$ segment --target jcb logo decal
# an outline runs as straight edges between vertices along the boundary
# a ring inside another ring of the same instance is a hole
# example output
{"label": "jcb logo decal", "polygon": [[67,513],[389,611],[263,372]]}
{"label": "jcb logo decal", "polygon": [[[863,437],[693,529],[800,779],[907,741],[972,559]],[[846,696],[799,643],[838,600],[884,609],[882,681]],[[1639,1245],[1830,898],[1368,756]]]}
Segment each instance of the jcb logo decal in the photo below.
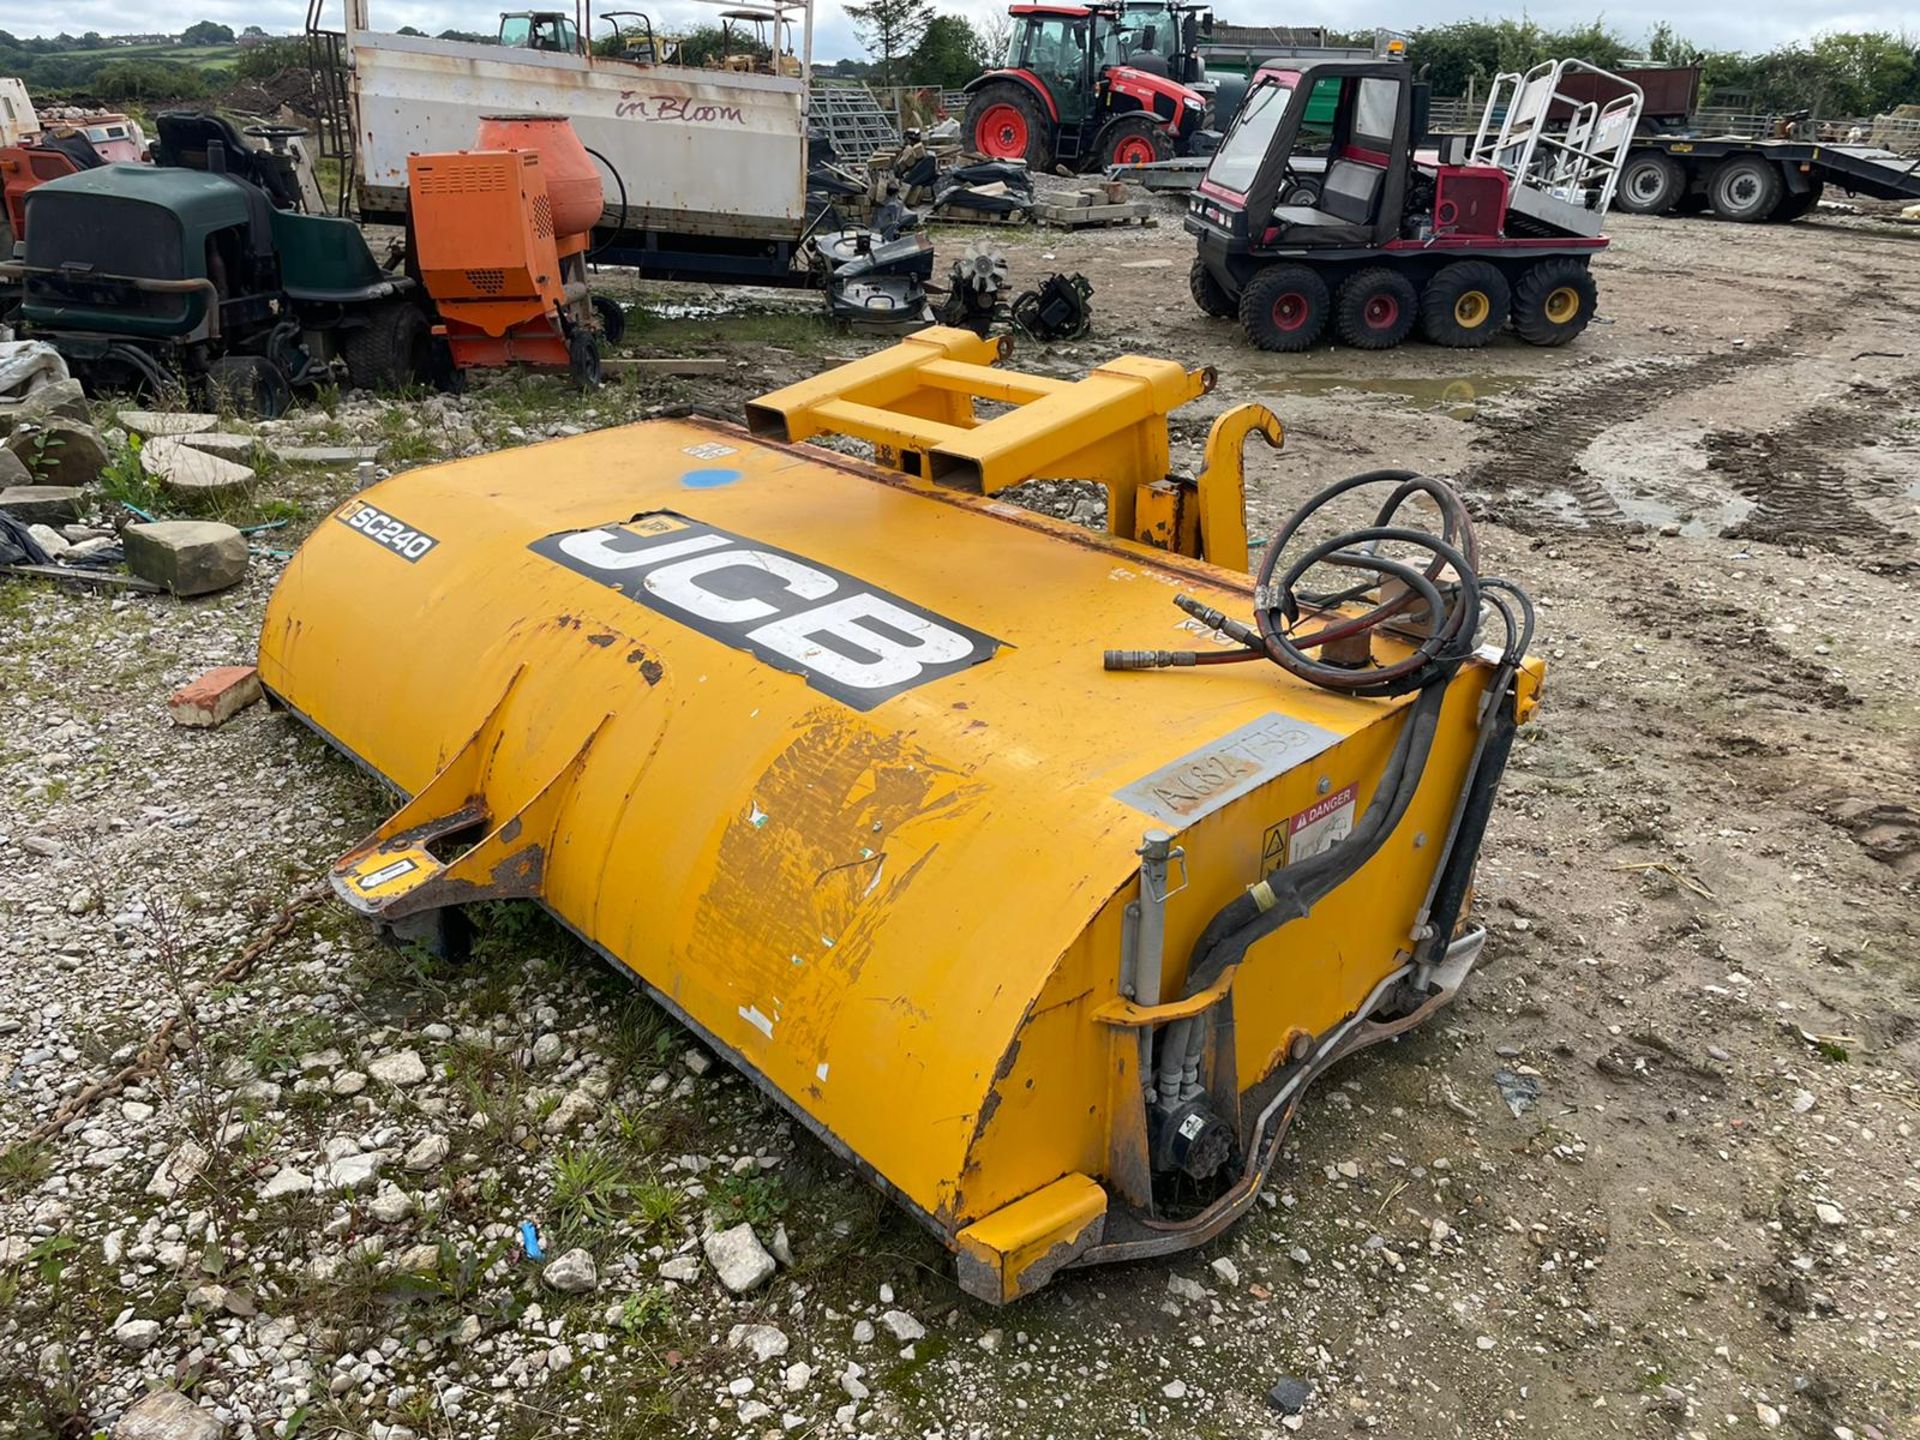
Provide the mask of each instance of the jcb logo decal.
{"label": "jcb logo decal", "polygon": [[721,642],[743,650],[780,669],[803,674],[810,686],[863,711],[891,696],[990,658],[1001,642],[818,563],[684,517],[663,512],[634,518],[633,522],[553,535],[533,542],[531,550]]}

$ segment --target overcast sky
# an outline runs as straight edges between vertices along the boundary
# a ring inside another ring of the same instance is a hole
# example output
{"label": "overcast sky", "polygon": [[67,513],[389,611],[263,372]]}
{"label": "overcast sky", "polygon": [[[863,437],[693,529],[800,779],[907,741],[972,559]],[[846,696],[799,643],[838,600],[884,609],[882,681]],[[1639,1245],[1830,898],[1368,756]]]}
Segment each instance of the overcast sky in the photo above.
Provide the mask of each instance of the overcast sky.
{"label": "overcast sky", "polygon": [[[1916,28],[1920,13],[1912,4],[1883,0],[1850,0],[1834,7],[1783,0],[1712,0],[1678,9],[1660,0],[1620,0],[1603,8],[1589,0],[1544,0],[1524,10],[1545,25],[1581,24],[1597,15],[1632,40],[1639,40],[1658,19],[1670,19],[1684,36],[1705,48],[1764,49],[1823,30],[1900,30]],[[57,6],[34,0],[0,0],[0,28],[23,36],[54,33],[176,31],[197,18],[211,18],[238,28],[255,23],[275,33],[296,31],[304,25],[305,0],[70,0]],[[1336,0],[1294,0],[1284,7],[1286,24],[1352,26],[1365,23],[1397,28],[1523,11],[1464,0],[1435,4],[1412,0],[1383,0],[1360,11]],[[373,26],[390,30],[407,23],[432,33],[447,28],[492,31],[503,3],[514,8],[566,4],[543,0],[370,0]],[[824,60],[862,54],[838,0],[818,0],[815,57]],[[612,8],[645,10],[662,29],[684,26],[725,7],[675,0],[607,0]],[[1270,21],[1278,7],[1269,0],[1221,0],[1216,9],[1221,20]],[[983,0],[951,0],[937,7],[980,18],[1005,8]],[[339,15],[340,0],[328,0],[329,13]]]}

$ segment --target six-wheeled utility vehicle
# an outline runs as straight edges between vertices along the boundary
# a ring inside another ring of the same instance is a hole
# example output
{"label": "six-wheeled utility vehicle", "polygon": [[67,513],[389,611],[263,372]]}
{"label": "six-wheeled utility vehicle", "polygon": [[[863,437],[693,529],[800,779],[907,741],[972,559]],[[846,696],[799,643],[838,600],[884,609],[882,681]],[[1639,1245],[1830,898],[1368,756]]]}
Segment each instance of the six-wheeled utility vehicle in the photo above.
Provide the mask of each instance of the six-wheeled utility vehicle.
{"label": "six-wheeled utility vehicle", "polygon": [[416,281],[380,268],[358,226],[348,220],[298,212],[299,193],[284,155],[251,148],[224,118],[172,111],[158,117],[157,165],[105,165],[38,184],[25,196],[25,261],[4,267],[22,286],[19,315],[34,336],[53,344],[89,389],[156,390],[180,383],[212,403],[273,416],[285,408],[293,385],[322,378],[340,357],[354,385],[381,390],[427,378],[431,359],[431,323]]}
{"label": "six-wheeled utility vehicle", "polygon": [[1200,6],[1136,0],[1125,5],[1017,4],[1010,9],[1015,25],[1003,67],[986,72],[967,85],[969,100],[962,130],[969,148],[991,159],[1021,159],[1034,169],[1049,169],[1057,162],[1079,169],[1156,161],[1191,152],[1209,117],[1206,96],[1194,86],[1204,79],[1204,66],[1196,52],[1198,37],[1213,24],[1211,13]]}
{"label": "six-wheeled utility vehicle", "polygon": [[[1195,302],[1210,315],[1239,318],[1255,345],[1274,351],[1305,351],[1329,328],[1350,346],[1379,350],[1401,343],[1417,325],[1434,343],[1465,348],[1488,344],[1508,323],[1529,344],[1562,345],[1586,328],[1597,301],[1589,260],[1609,242],[1600,229],[1639,115],[1640,91],[1625,80],[1612,101],[1575,101],[1562,92],[1565,76],[1594,68],[1568,59],[1496,79],[1478,132],[1438,151],[1424,150],[1428,91],[1404,63],[1346,62],[1263,67],[1189,204],[1186,226],[1199,240],[1190,283]],[[1332,96],[1331,123],[1312,121]]]}

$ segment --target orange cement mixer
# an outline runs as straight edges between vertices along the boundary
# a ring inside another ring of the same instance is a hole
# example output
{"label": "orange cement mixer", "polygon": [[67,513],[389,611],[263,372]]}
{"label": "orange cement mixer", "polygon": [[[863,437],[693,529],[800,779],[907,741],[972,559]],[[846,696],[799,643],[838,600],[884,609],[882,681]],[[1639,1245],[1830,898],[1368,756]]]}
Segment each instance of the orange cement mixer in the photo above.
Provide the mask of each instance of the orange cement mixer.
{"label": "orange cement mixer", "polygon": [[605,202],[598,170],[566,118],[540,115],[484,116],[472,150],[409,156],[409,200],[415,251],[421,277],[442,318],[434,331],[447,345],[455,372],[517,363],[566,368],[583,388],[601,378],[596,325],[616,341],[620,309],[608,303],[596,304],[588,285],[585,259]]}

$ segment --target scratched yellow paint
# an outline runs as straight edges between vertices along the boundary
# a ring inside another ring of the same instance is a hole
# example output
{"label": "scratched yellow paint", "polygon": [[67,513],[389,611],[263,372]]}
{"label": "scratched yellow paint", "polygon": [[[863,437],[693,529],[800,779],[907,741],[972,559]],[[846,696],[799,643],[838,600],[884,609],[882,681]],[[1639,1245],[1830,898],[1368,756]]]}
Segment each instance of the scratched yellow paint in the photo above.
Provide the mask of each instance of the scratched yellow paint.
{"label": "scratched yellow paint", "polygon": [[[1178,831],[1190,882],[1169,902],[1166,998],[1178,995],[1187,951],[1209,915],[1260,875],[1266,832],[1350,783],[1363,809],[1399,723],[1395,703],[1353,700],[1297,684],[1268,664],[1112,675],[1101,668],[1103,648],[1189,648],[1176,592],[1245,615],[1248,578],[1029,515],[990,499],[934,492],[810,448],[753,440],[741,429],[704,422],[658,421],[410,471],[357,496],[397,529],[329,519],[292,560],[267,612],[259,651],[262,681],[301,716],[409,795],[422,789],[507,696],[483,797],[497,824],[555,778],[602,726],[563,797],[541,877],[544,904],[643,980],[948,1237],[1066,1176],[1104,1179],[1113,1032],[1090,1015],[1117,992],[1121,906],[1137,895],[1137,846],[1156,819],[1120,794],[1231,732],[1277,715],[1331,731],[1330,749]],[[822,566],[1000,643],[988,658],[858,709],[764,659],[529,548],[549,537],[658,515],[654,538],[712,527]],[[1472,670],[1450,701],[1425,784],[1404,825],[1356,882],[1253,951],[1235,984],[1240,1085],[1270,1070],[1294,1028],[1326,1032],[1400,961],[1466,761],[1480,676]],[[1203,807],[1208,771],[1166,782]]]}

